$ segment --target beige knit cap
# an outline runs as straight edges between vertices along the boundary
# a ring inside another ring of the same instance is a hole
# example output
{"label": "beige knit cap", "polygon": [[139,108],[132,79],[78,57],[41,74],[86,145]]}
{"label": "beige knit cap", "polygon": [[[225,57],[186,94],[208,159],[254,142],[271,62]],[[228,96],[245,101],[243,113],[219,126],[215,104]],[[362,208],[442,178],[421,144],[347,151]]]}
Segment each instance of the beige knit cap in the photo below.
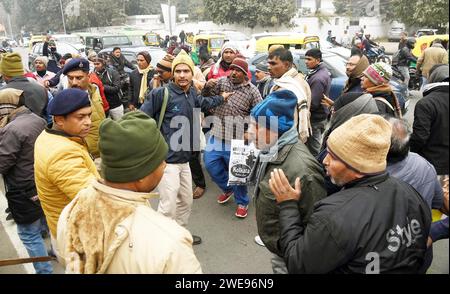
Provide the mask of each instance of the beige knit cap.
{"label": "beige knit cap", "polygon": [[376,174],[385,171],[387,154],[389,150],[391,141],[391,134],[392,130],[390,125],[385,119],[378,115],[368,114],[363,114],[352,118],[332,132],[327,141],[328,151],[337,158],[356,171],[363,174]]}

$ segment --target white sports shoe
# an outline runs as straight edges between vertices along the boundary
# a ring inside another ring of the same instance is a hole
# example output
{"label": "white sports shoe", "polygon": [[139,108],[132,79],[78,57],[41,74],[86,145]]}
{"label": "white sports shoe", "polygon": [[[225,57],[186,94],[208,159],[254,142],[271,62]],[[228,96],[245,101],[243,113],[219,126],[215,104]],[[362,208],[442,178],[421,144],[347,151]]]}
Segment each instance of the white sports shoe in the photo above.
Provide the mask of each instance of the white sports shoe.
{"label": "white sports shoe", "polygon": [[256,235],[254,239],[255,243],[261,246],[265,247],[265,246],[259,235]]}

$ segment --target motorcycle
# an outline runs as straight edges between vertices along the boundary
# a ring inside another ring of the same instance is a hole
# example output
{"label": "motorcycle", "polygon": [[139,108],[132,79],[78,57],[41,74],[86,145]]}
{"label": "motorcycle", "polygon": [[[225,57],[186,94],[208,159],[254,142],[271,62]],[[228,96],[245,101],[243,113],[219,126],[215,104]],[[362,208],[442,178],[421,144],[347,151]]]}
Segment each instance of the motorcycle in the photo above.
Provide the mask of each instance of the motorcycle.
{"label": "motorcycle", "polygon": [[412,90],[419,90],[421,87],[421,78],[416,68],[416,62],[410,62],[409,65],[409,72],[410,78],[408,88]]}
{"label": "motorcycle", "polygon": [[369,50],[365,52],[370,64],[372,64],[376,62],[385,62],[383,63],[391,64],[391,61],[390,57],[386,55],[384,46],[379,46],[381,47],[373,47]]}
{"label": "motorcycle", "polygon": [[393,74],[390,81],[390,85],[394,93],[398,99],[402,112],[404,116],[407,112],[409,107],[410,101],[409,97],[407,93],[407,88],[405,84],[404,85],[405,78],[401,72],[399,71],[397,66],[392,66]]}

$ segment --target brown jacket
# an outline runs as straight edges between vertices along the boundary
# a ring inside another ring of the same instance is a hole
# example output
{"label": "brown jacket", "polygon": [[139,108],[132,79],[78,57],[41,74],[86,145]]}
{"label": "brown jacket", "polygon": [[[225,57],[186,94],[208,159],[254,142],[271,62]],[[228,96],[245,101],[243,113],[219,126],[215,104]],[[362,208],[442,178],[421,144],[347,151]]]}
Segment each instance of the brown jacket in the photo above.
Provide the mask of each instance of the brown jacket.
{"label": "brown jacket", "polygon": [[429,77],[429,72],[432,67],[437,64],[448,64],[448,56],[447,52],[441,45],[437,44],[430,47],[425,50],[419,58],[417,62],[417,66],[416,67],[419,72],[420,70],[423,76],[428,79]]}

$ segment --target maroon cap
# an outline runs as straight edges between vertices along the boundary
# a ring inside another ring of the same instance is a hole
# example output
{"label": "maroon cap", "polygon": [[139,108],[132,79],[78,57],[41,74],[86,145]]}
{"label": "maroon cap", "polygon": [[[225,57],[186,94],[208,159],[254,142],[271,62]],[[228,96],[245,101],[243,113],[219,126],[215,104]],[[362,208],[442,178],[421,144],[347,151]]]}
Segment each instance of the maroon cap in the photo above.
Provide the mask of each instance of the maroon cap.
{"label": "maroon cap", "polygon": [[235,68],[239,69],[245,73],[246,75],[248,71],[248,64],[246,60],[241,58],[235,58],[230,66],[230,68]]}

